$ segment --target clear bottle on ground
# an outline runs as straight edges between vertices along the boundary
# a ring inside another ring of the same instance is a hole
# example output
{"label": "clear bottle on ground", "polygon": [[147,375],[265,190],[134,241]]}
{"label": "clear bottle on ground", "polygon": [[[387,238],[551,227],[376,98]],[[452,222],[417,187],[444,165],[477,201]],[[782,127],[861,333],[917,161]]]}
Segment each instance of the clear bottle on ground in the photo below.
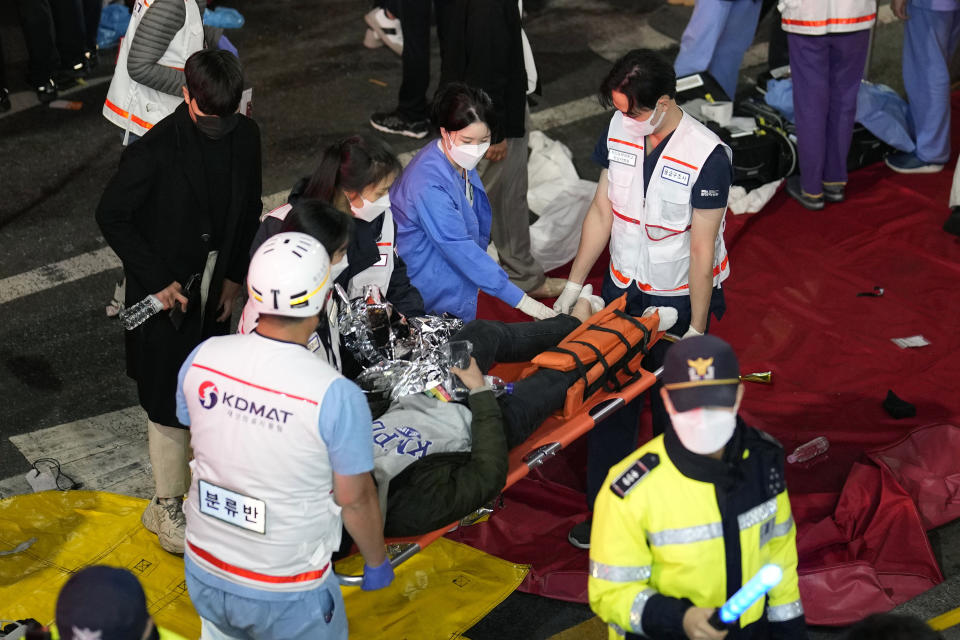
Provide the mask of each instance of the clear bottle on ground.
{"label": "clear bottle on ground", "polygon": [[830,443],[826,437],[821,436],[799,446],[790,454],[786,458],[787,462],[792,464],[805,462],[823,454],[829,449]]}

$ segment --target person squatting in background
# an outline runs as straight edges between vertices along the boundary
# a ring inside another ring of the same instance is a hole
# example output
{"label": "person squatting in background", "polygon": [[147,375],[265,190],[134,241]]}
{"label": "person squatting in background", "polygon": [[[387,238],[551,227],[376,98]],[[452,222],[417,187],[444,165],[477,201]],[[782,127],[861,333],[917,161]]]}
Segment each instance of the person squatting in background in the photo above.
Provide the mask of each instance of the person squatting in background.
{"label": "person squatting in background", "polygon": [[362,390],[306,348],[331,292],[330,262],[323,245],[307,234],[288,232],[268,238],[252,257],[246,285],[259,319],[254,333],[210,338],[195,348],[180,368],[176,390],[177,417],[190,428],[194,454],[186,520],[185,576],[191,599],[201,619],[204,639],[309,640],[347,638],[347,623],[341,591],[332,570],[331,555],[339,547],[342,527],[346,527],[366,561],[362,589],[385,588],[393,579],[393,570],[385,551],[377,492],[370,472],[373,468],[371,418]]}
{"label": "person squatting in background", "polygon": [[490,240],[491,209],[484,187],[475,168],[490,146],[491,130],[488,122],[492,114],[492,102],[483,91],[457,82],[439,89],[435,98],[433,109],[434,124],[440,128],[440,140],[430,140],[416,155],[390,190],[390,200],[397,227],[397,251],[406,262],[411,282],[423,294],[426,312],[438,314],[448,312],[467,322],[476,318],[478,290],[482,291],[536,319],[552,318],[555,312],[523,292],[485,250]]}
{"label": "person squatting in background", "polygon": [[[565,288],[553,308],[565,313],[577,296],[588,274],[609,243],[610,264],[603,281],[602,298],[608,303],[627,293],[627,314],[638,315],[649,306],[676,308],[679,316],[673,330],[680,337],[698,336],[708,331],[711,314],[719,319],[726,309],[721,283],[731,274],[723,236],[724,219],[732,175],[731,151],[715,134],[676,105],[676,76],[669,62],[652,50],[636,49],[617,60],[600,86],[601,102],[616,109],[594,152],[594,160],[603,166],[595,197],[583,221],[580,244]],[[636,447],[642,398],[638,398],[596,426],[588,435],[587,500],[591,507],[609,468]],[[669,421],[656,384],[649,395],[655,435],[663,433]],[[643,367],[653,372],[660,366],[669,341],[658,341],[644,360]],[[589,549],[590,520],[573,528],[568,539],[576,546]]]}

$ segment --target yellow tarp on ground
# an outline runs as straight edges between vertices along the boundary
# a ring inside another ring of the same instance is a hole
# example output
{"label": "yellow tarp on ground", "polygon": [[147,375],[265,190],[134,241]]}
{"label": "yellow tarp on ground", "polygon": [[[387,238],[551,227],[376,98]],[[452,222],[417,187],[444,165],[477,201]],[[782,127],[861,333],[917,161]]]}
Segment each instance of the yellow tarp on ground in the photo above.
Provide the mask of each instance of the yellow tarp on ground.
{"label": "yellow tarp on ground", "polygon": [[[128,568],[142,581],[150,610],[159,624],[190,639],[199,637],[199,621],[190,602],[184,581],[182,559],[162,551],[154,535],[143,529],[138,518],[147,504],[144,500],[102,492],[74,491],[31,494],[0,500],[0,619],[35,618],[45,624],[52,623],[57,593],[72,573],[90,564],[103,564]],[[510,594],[521,583],[529,568],[508,563],[461,544],[441,539],[398,568],[396,581],[388,588],[377,592],[363,592],[358,588],[343,588],[352,638],[381,638],[421,640],[456,638]],[[362,560],[355,556],[338,565],[338,571],[360,574]]]}

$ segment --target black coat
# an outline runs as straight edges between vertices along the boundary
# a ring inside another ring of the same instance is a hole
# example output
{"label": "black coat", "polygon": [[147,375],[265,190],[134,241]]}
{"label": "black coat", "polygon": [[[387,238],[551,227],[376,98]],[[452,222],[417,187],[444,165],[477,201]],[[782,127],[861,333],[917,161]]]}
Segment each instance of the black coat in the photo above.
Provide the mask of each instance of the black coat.
{"label": "black coat", "polygon": [[[242,283],[248,266],[248,249],[256,231],[261,211],[261,152],[259,127],[244,116],[228,137],[232,152],[232,191],[218,196],[208,193],[201,157],[200,135],[184,103],[139,140],[125,149],[117,172],[109,182],[97,208],[96,219],[107,242],[122,260],[127,281],[125,303],[129,306],[177,281],[184,287],[193,274],[202,274],[210,250],[217,249],[219,254],[213,274],[202,325],[199,304],[189,308],[179,331],[163,311],[126,335],[127,374],[137,381],[140,404],[153,422],[180,427],[174,411],[178,369],[192,350],[205,338],[229,333],[229,322],[216,323],[217,309],[224,278]],[[209,244],[214,231],[207,201],[214,196],[230,199],[219,234],[219,248]]]}
{"label": "black coat", "polygon": [[525,130],[526,96],[527,82],[521,38],[521,21],[517,0],[451,0],[437,18],[444,24],[437,26],[443,35],[440,86],[452,82],[464,82],[487,92],[493,102],[495,118],[492,123],[492,140],[495,144],[505,138],[522,138]]}

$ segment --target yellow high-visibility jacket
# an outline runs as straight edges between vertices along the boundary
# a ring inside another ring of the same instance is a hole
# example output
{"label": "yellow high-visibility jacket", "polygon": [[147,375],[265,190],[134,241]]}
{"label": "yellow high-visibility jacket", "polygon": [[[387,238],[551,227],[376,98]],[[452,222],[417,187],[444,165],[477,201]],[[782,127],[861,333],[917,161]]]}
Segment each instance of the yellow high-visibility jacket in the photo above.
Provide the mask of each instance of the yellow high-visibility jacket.
{"label": "yellow high-visibility jacket", "polygon": [[611,639],[636,634],[652,638],[683,638],[682,617],[688,606],[719,607],[763,566],[771,562],[783,568],[783,581],[744,613],[727,638],[807,638],[798,587],[796,533],[783,476],[783,450],[773,438],[740,422],[722,462],[688,452],[671,430],[649,442],[612,468],[596,501],[591,535],[589,597],[591,607],[609,626]]}

